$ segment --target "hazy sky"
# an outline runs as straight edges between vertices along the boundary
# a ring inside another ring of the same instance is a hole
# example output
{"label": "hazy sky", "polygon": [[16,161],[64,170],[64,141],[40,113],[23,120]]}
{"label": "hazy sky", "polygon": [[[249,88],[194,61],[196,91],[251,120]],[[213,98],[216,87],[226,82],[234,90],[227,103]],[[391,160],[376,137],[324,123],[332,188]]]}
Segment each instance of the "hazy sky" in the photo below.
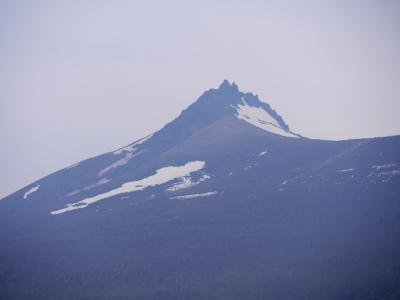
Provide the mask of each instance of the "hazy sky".
{"label": "hazy sky", "polygon": [[336,1],[218,1],[214,0],[190,1],[71,1],[38,1],[0,0],[0,135],[1,139],[0,198],[49,173],[94,155],[114,149],[153,132],[175,117],[205,90],[219,85],[224,78],[236,81],[242,90],[256,93],[280,113],[293,130],[308,137],[330,139],[382,136],[400,134],[400,1],[380,0]]}

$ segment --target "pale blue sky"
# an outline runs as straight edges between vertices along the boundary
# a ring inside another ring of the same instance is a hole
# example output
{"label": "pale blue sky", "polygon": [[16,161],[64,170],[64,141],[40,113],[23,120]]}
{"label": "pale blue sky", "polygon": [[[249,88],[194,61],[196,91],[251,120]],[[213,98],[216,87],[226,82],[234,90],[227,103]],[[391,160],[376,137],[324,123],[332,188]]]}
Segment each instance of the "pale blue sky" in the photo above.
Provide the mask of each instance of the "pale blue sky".
{"label": "pale blue sky", "polygon": [[223,79],[235,80],[243,91],[252,91],[271,104],[284,118],[294,131],[309,137],[329,139],[342,139],[400,134],[400,1],[381,0],[371,1],[281,1],[83,1],[37,1],[1,0],[0,5],[0,134],[1,140],[0,197],[5,195],[49,173],[94,155],[117,148],[158,129],[196,99],[206,89],[218,86]]}

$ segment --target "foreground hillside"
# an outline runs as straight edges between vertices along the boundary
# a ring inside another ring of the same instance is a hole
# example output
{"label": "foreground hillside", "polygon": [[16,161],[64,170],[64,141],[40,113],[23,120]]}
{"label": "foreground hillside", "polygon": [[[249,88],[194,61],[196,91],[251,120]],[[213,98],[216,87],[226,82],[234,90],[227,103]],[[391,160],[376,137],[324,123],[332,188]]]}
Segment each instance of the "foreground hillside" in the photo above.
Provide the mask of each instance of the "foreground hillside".
{"label": "foreground hillside", "polygon": [[0,299],[398,299],[400,295],[400,136],[346,141],[325,141],[308,139],[296,134],[272,108],[252,94],[239,92],[237,85],[224,82],[219,88],[207,91],[176,119],[154,134],[125,147],[84,161],[43,178],[0,201]]}

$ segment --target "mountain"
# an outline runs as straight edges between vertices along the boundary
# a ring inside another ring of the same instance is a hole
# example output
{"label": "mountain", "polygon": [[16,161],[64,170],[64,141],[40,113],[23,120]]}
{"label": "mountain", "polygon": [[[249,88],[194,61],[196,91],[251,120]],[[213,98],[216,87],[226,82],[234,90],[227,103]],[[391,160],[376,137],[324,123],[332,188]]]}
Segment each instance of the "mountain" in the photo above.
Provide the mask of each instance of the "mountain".
{"label": "mountain", "polygon": [[340,141],[330,141],[310,139],[293,132],[281,116],[253,93],[242,93],[236,84],[225,81],[217,88],[208,90],[174,120],[155,133],[119,149],[88,159],[49,175],[0,200],[0,299],[396,299],[400,298],[400,136]]}

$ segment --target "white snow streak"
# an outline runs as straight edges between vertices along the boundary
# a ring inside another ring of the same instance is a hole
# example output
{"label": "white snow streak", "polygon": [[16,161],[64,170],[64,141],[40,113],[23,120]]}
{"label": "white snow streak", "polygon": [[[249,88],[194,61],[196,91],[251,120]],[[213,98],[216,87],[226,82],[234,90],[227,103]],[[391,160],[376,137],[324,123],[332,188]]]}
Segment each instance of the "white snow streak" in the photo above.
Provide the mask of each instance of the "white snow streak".
{"label": "white snow streak", "polygon": [[190,199],[200,197],[205,197],[214,195],[218,193],[217,191],[212,191],[214,192],[209,192],[196,194],[192,194],[177,196],[171,197],[168,199],[172,199],[183,200]]}
{"label": "white snow streak", "polygon": [[35,192],[39,189],[40,185],[40,184],[36,186],[31,188],[24,194],[23,198],[26,199],[28,198],[28,196]]}
{"label": "white snow streak", "polygon": [[400,175],[400,170],[393,170],[391,171],[380,172],[378,175],[379,176],[395,176]]}
{"label": "white snow streak", "polygon": [[113,154],[117,155],[123,153],[124,151],[129,152],[134,152],[136,150],[135,146],[136,146],[143,143],[152,137],[153,136],[152,134],[148,136],[141,139],[136,142],[125,147],[119,149],[113,152]]}
{"label": "white snow streak", "polygon": [[126,165],[132,158],[137,156],[143,152],[144,151],[141,151],[135,154],[133,152],[129,152],[122,158],[116,161],[110,165],[103,169],[99,171],[98,176],[99,177],[103,176],[105,174],[111,170],[118,167]]}
{"label": "white snow streak", "polygon": [[117,155],[120,154],[121,154],[125,151],[128,152],[132,152],[136,151],[137,148],[133,146],[135,146],[135,144],[131,144],[133,145],[129,145],[123,148],[117,150],[112,153]]}
{"label": "white snow streak", "polygon": [[104,177],[102,178],[101,178],[95,183],[87,186],[82,189],[86,191],[91,189],[97,186],[99,186],[107,183],[111,181],[112,180]]}
{"label": "white snow streak", "polygon": [[80,191],[81,190],[75,190],[71,192],[66,195],[68,197],[78,194]]}
{"label": "white snow streak", "polygon": [[371,167],[377,170],[377,171],[383,169],[387,169],[392,168],[398,165],[395,163],[387,163],[389,164],[379,165],[375,165]]}
{"label": "white snow streak", "polygon": [[266,151],[263,151],[258,154],[260,156],[262,156],[268,153],[267,149]]}
{"label": "white snow streak", "polygon": [[104,193],[91,197],[87,198],[75,203],[70,203],[64,208],[50,212],[53,215],[61,214],[70,211],[87,207],[89,205],[104,199],[115,196],[120,194],[133,192],[143,190],[148,187],[159,185],[166,183],[177,178],[181,178],[187,176],[191,173],[201,170],[205,165],[205,161],[193,161],[189,162],[182,166],[171,166],[162,168],[157,170],[155,174],[137,181],[126,182],[119,187]]}
{"label": "white snow streak", "polygon": [[354,168],[350,168],[348,169],[343,169],[336,172],[340,173],[351,172],[355,170]]}
{"label": "white snow streak", "polygon": [[72,165],[65,168],[66,169],[71,169],[79,165],[81,163],[79,162],[77,163]]}

